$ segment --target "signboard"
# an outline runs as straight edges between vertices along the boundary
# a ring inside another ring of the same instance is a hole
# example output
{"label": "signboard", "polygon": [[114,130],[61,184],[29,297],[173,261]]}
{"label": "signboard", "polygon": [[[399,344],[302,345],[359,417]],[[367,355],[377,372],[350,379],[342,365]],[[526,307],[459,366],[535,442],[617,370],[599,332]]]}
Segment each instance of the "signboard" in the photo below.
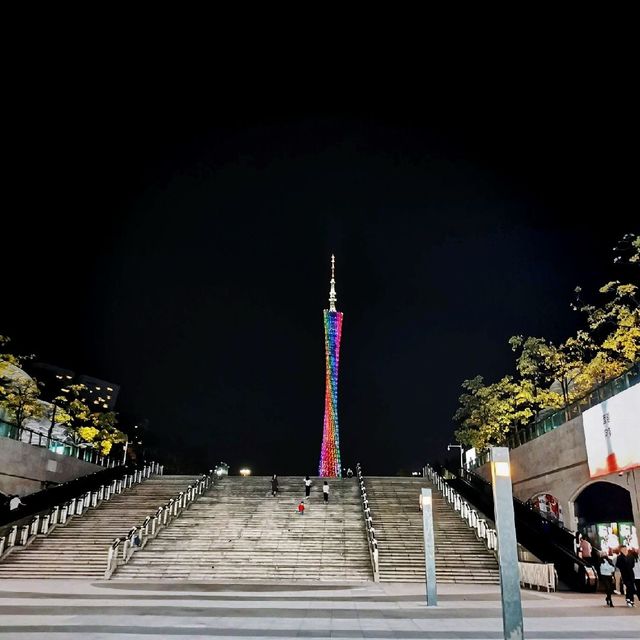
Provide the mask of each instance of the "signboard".
{"label": "signboard", "polygon": [[471,448],[464,452],[465,460],[465,468],[470,471],[474,465],[476,458],[476,448]]}
{"label": "signboard", "polygon": [[638,549],[638,539],[636,527],[633,522],[611,522],[607,523],[598,523],[596,526],[596,544],[602,551],[616,551],[623,544],[634,549]]}
{"label": "signboard", "polygon": [[583,422],[589,469],[591,478],[599,477],[640,467],[640,383],[583,412]]}

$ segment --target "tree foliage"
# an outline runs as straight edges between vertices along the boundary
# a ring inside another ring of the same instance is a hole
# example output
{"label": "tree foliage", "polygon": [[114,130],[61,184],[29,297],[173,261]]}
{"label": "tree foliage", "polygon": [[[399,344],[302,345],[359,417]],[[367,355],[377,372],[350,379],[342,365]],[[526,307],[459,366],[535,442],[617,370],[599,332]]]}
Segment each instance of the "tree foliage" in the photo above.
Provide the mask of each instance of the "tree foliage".
{"label": "tree foliage", "polygon": [[36,382],[29,378],[21,378],[19,379],[4,379],[0,389],[0,403],[8,414],[13,424],[19,428],[22,428],[27,420],[32,419],[38,419],[45,415],[44,404],[39,400],[40,390]]}
{"label": "tree foliage", "polygon": [[67,395],[60,395],[55,400],[54,410],[56,417],[59,411],[62,415],[62,423],[66,425],[69,433],[76,444],[87,445],[100,450],[103,455],[107,455],[114,444],[127,441],[126,435],[117,429],[117,414],[112,411],[108,412],[92,411],[83,398],[83,393],[86,389],[84,384],[69,385],[65,390]]}
{"label": "tree foliage", "polygon": [[[619,376],[640,360],[640,308],[637,285],[612,281],[600,288],[600,304],[588,304],[581,300],[581,288],[576,289],[577,298],[571,307],[585,314],[586,326],[559,345],[540,337],[513,336],[508,342],[517,356],[515,366],[518,373],[517,379],[507,375],[494,384],[485,385],[481,375],[463,382],[464,393],[459,397],[459,407],[453,418],[459,427],[455,436],[461,444],[483,449],[488,446],[504,444],[509,434],[536,419],[542,410],[562,409],[588,395],[591,390]],[[630,265],[640,266],[640,237],[627,233],[617,249],[628,254],[625,262]]]}
{"label": "tree foliage", "polygon": [[528,422],[533,414],[532,405],[532,384],[516,381],[510,376],[506,376],[499,381],[488,386],[484,385],[482,375],[469,380],[465,380],[462,385],[466,392],[460,398],[460,406],[453,418],[460,426],[455,435],[460,443],[482,449],[490,444],[503,444],[511,431]]}
{"label": "tree foliage", "polygon": [[0,404],[13,424],[21,429],[27,420],[41,418],[44,414],[43,404],[39,401],[40,389],[36,381],[27,376],[21,377],[16,376],[15,372],[25,360],[29,359],[33,356],[19,356],[7,351],[6,347],[10,341],[8,337],[0,335],[0,347],[2,351],[0,355]]}
{"label": "tree foliage", "polygon": [[93,411],[84,400],[83,393],[87,388],[81,384],[69,385],[48,405],[40,401],[40,389],[38,383],[27,376],[15,377],[15,369],[34,356],[18,356],[6,350],[11,339],[0,335],[0,405],[16,426],[22,427],[27,420],[46,417],[50,420],[49,437],[57,424],[65,427],[70,438],[80,446],[89,446],[99,450],[102,455],[108,455],[114,444],[126,442],[127,437],[117,427],[117,413]]}

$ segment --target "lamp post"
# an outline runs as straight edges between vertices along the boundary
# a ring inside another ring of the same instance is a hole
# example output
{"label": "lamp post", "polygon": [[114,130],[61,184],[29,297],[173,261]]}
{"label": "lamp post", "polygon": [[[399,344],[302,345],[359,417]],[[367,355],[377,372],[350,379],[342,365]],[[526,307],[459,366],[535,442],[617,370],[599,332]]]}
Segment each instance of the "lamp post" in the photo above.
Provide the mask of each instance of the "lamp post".
{"label": "lamp post", "polygon": [[524,640],[522,607],[521,602],[519,569],[514,514],[509,449],[505,447],[491,447],[490,451],[495,520],[497,534],[503,620],[504,637],[513,640]]}
{"label": "lamp post", "polygon": [[424,540],[425,562],[426,598],[427,606],[437,606],[437,592],[435,562],[434,531],[433,523],[432,490],[428,488],[421,488],[423,519],[423,534]]}
{"label": "lamp post", "polygon": [[450,444],[447,446],[447,450],[450,451],[452,447],[453,448],[459,448],[460,450],[460,469],[463,470],[464,468],[464,464],[463,459],[464,451],[462,446],[457,444]]}

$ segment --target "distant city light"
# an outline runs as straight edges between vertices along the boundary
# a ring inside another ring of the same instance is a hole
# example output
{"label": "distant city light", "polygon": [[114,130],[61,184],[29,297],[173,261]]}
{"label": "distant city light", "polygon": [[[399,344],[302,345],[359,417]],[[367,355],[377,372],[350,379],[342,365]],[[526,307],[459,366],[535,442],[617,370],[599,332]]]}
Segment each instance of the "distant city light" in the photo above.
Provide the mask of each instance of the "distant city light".
{"label": "distant city light", "polygon": [[251,474],[251,470],[247,468],[242,468],[244,469],[240,469],[240,475],[245,476],[245,477],[250,475]]}

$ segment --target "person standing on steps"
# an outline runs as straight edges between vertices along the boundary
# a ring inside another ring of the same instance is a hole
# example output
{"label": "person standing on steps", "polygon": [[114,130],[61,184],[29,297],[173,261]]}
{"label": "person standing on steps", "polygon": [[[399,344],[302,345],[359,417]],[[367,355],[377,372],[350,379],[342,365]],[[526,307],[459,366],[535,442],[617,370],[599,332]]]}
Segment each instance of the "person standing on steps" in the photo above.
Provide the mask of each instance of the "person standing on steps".
{"label": "person standing on steps", "polygon": [[275,473],[272,478],[271,483],[272,494],[275,498],[278,492],[278,481],[277,476]]}
{"label": "person standing on steps", "polygon": [[329,486],[328,481],[324,480],[323,491],[323,495],[325,504],[328,503],[329,497]]}
{"label": "person standing on steps", "polygon": [[304,506],[304,501],[300,501],[299,505],[298,506],[298,511],[299,515],[304,515],[305,505]]}
{"label": "person standing on steps", "polygon": [[305,496],[308,498],[310,495],[310,491],[312,483],[309,476],[307,475],[304,481],[305,489]]}
{"label": "person standing on steps", "polygon": [[580,556],[587,566],[592,566],[592,545],[587,537],[582,537],[579,544]]}

